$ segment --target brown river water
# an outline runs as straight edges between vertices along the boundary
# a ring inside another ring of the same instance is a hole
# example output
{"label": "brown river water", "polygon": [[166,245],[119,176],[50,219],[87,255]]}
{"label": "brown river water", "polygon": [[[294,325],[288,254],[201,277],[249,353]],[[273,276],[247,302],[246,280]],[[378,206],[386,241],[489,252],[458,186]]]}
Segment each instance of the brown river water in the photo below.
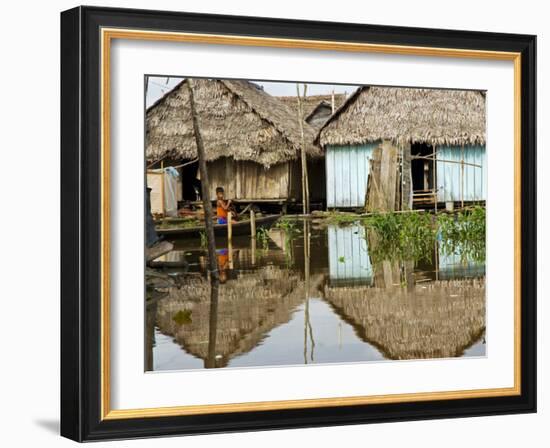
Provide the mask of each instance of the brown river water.
{"label": "brown river water", "polygon": [[180,262],[180,268],[166,268],[161,272],[170,276],[172,283],[154,294],[146,302],[146,370],[152,371],[236,367],[251,367],[469,357],[485,356],[485,265],[453,254],[444,254],[436,243],[431,254],[422,260],[384,260],[373,263],[363,224],[319,226],[311,222],[298,221],[293,231],[273,228],[254,240],[248,236],[235,237],[230,248],[224,238],[217,238],[217,252],[221,281],[219,288],[211,288],[206,269],[206,253],[199,240],[177,240],[175,250],[163,257],[164,261]]}

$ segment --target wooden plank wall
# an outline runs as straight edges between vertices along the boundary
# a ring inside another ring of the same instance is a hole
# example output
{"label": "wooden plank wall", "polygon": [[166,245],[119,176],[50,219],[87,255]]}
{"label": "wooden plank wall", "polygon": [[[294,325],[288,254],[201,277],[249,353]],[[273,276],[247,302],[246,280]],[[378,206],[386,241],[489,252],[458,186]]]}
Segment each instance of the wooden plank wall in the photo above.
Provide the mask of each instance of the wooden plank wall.
{"label": "wooden plank wall", "polygon": [[366,190],[369,171],[369,162],[372,152],[379,142],[375,142],[362,145],[328,145],[326,152],[326,196],[328,208],[353,208],[364,207]]}
{"label": "wooden plank wall", "polygon": [[223,187],[228,198],[239,199],[287,199],[289,190],[290,174],[291,164],[287,162],[274,165],[267,169],[261,165],[253,162],[243,161],[235,161],[231,158],[221,158],[213,162],[208,163],[209,176],[211,193],[211,199],[215,199],[215,189],[219,186]]}
{"label": "wooden plank wall", "polygon": [[400,184],[398,164],[398,149],[395,145],[388,141],[384,141],[379,146],[374,149],[371,160],[371,172],[368,182],[368,191],[367,204],[366,208],[368,212],[383,212],[392,211],[399,209],[400,201],[399,190],[400,192]]}

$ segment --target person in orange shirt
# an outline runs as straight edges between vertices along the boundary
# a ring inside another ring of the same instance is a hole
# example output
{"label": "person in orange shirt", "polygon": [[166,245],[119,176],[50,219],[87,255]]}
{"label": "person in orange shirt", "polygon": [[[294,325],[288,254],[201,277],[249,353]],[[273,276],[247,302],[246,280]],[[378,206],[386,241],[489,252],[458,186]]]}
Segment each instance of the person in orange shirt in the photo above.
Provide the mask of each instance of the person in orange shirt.
{"label": "person in orange shirt", "polygon": [[[227,224],[228,211],[232,211],[232,200],[225,200],[223,187],[216,187],[217,205],[217,224]],[[233,214],[233,218],[235,217],[235,214]],[[232,219],[233,222],[235,219]]]}

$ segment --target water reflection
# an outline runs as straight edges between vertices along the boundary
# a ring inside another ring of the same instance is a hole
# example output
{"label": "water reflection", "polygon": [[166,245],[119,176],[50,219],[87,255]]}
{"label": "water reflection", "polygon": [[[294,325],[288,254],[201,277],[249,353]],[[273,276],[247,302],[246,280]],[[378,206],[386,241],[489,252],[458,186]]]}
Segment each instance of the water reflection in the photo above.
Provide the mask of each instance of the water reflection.
{"label": "water reflection", "polygon": [[148,302],[146,324],[146,370],[159,370],[306,364],[471,356],[485,356],[485,267],[483,262],[468,260],[460,254],[448,254],[436,240],[430,256],[417,261],[379,257],[373,259],[371,252],[376,249],[376,240],[362,224],[324,226],[314,221],[305,220],[291,227],[273,228],[262,238],[239,237],[233,240],[231,247],[217,246],[218,263],[220,267],[220,284],[212,284],[206,271],[205,252],[198,241],[189,240],[176,242],[176,250],[168,255],[176,268],[166,268],[163,273],[173,279],[173,284],[159,288],[165,295]]}

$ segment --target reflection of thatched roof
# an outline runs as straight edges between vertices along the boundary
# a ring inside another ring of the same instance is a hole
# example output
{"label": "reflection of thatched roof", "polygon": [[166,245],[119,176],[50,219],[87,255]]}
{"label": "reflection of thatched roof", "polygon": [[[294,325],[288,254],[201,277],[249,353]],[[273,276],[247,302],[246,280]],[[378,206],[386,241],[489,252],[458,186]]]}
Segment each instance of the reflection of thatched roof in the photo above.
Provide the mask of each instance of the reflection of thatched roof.
{"label": "reflection of thatched roof", "polygon": [[322,145],[350,145],[383,140],[389,140],[399,143],[414,142],[438,145],[484,144],[486,123],[485,114],[485,95],[479,91],[407,88],[364,86],[352,94],[348,99],[322,127],[316,139]]}
{"label": "reflection of thatched roof", "polygon": [[[263,91],[260,87],[247,81],[225,80],[193,79],[195,103],[201,132],[204,143],[207,160],[215,160],[221,157],[233,157],[237,160],[253,161],[268,167],[274,164],[298,158],[301,145],[301,131],[294,112],[279,100]],[[196,148],[190,112],[188,82],[184,80],[146,111],[146,155],[148,160],[159,160],[163,158],[182,159],[192,159],[196,157]],[[321,155],[321,150],[312,144],[316,132],[306,124],[304,129],[307,145],[306,152],[311,156]]]}
{"label": "reflection of thatched roof", "polygon": [[[219,286],[219,292],[216,324],[215,365],[219,367],[226,366],[230,359],[248,352],[258,345],[272,329],[290,320],[292,313],[304,300],[303,282],[294,274],[285,269],[270,266],[252,273],[241,274],[238,279]],[[206,361],[209,355],[210,301],[210,283],[199,278],[190,281],[180,289],[172,288],[168,297],[158,302],[157,325],[162,333],[172,336],[189,353]],[[188,323],[178,323],[175,317],[178,311],[190,311]]]}
{"label": "reflection of thatched roof", "polygon": [[446,281],[418,284],[415,291],[409,293],[403,288],[386,289],[361,287],[339,288],[325,287],[325,297],[342,318],[354,326],[360,338],[376,346],[390,359],[415,359],[453,357],[461,356],[463,352],[480,338],[485,329],[485,284],[483,279]]}
{"label": "reflection of thatched roof", "polygon": [[[307,121],[313,116],[315,112],[324,107],[332,107],[332,95],[328,94],[329,95],[316,95],[306,96],[303,101],[304,115],[304,119]],[[295,117],[298,113],[298,104],[296,96],[279,96],[278,99],[286,104],[290,108],[291,108]],[[346,98],[346,94],[334,94],[335,109],[339,108],[344,103]]]}

